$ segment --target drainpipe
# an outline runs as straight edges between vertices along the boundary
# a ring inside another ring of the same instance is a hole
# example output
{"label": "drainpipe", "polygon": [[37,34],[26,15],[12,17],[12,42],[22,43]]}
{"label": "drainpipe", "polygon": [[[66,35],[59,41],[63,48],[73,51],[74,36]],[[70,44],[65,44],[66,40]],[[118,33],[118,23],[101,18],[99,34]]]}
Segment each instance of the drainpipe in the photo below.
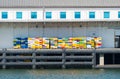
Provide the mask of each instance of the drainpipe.
{"label": "drainpipe", "polygon": [[46,24],[44,16],[45,12],[45,7],[43,5],[43,34],[42,34],[44,38],[45,34],[45,24]]}

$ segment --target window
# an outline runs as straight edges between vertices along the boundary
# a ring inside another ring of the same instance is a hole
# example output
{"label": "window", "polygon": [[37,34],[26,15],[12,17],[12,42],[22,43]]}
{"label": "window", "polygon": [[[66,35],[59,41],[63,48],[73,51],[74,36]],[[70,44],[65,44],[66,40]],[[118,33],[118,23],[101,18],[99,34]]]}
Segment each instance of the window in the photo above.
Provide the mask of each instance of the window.
{"label": "window", "polygon": [[46,12],[46,19],[51,19],[52,17],[52,12]]}
{"label": "window", "polygon": [[80,12],[75,12],[75,14],[74,18],[77,18],[75,19],[80,18],[81,14],[80,16]]}
{"label": "window", "polygon": [[37,19],[37,12],[31,12],[31,19]]}
{"label": "window", "polygon": [[60,12],[60,17],[61,19],[65,19],[66,17],[66,12]]}
{"label": "window", "polygon": [[16,19],[22,19],[22,12],[16,12]]}
{"label": "window", "polygon": [[89,12],[89,18],[95,18],[95,12]]}
{"label": "window", "polygon": [[120,10],[118,13],[118,18],[120,18]]}
{"label": "window", "polygon": [[110,18],[110,12],[104,12],[104,18]]}
{"label": "window", "polygon": [[8,12],[2,12],[2,19],[7,19],[8,17]]}

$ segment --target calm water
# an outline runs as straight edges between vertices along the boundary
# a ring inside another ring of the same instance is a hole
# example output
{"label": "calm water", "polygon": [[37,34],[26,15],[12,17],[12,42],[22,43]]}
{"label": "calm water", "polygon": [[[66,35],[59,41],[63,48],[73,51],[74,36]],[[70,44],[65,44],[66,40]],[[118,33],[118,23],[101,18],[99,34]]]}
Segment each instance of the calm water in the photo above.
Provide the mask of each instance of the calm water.
{"label": "calm water", "polygon": [[12,69],[6,70],[2,70],[1,68],[0,73],[0,79],[120,79],[120,69],[77,69],[73,70],[75,69],[70,69],[62,70],[62,69],[56,70],[52,69],[54,70],[50,69],[52,70],[31,70],[21,69],[17,70],[13,69],[12,71]]}

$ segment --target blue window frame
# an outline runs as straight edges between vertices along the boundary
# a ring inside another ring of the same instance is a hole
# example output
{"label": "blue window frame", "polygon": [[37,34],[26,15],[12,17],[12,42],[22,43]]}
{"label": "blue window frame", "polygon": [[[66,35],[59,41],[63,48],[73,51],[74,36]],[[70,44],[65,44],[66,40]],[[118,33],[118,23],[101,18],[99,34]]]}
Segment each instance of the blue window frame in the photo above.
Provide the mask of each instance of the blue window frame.
{"label": "blue window frame", "polygon": [[46,12],[46,19],[51,19],[52,17],[52,12]]}
{"label": "blue window frame", "polygon": [[22,12],[16,12],[16,19],[22,19]]}
{"label": "blue window frame", "polygon": [[7,19],[8,17],[8,12],[2,12],[2,19]]}
{"label": "blue window frame", "polygon": [[104,12],[104,18],[110,18],[110,12]]}
{"label": "blue window frame", "polygon": [[66,12],[60,12],[60,18],[62,19],[66,19]]}
{"label": "blue window frame", "polygon": [[37,19],[37,12],[31,12],[31,19]]}
{"label": "blue window frame", "polygon": [[89,12],[89,18],[95,18],[95,12]]}
{"label": "blue window frame", "polygon": [[118,13],[118,18],[120,18],[120,10]]}
{"label": "blue window frame", "polygon": [[74,18],[77,19],[81,17],[81,13],[79,12],[75,12]]}

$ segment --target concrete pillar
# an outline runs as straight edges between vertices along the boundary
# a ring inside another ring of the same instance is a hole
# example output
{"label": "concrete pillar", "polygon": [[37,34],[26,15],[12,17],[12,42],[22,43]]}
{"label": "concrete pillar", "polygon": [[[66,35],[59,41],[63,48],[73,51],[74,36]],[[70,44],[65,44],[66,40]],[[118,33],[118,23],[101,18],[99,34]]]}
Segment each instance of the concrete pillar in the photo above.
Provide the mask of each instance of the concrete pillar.
{"label": "concrete pillar", "polygon": [[62,56],[63,57],[62,61],[63,65],[62,63],[62,69],[65,69],[66,68],[65,64],[66,60],[65,58],[66,54],[65,53],[65,49],[63,49]]}
{"label": "concrete pillar", "polygon": [[6,69],[6,65],[4,65],[3,64],[2,69]]}
{"label": "concrete pillar", "polygon": [[3,62],[2,68],[5,69],[6,69],[6,64],[5,66],[6,62],[6,53],[7,49],[3,49],[3,57],[2,64]]}
{"label": "concrete pillar", "polygon": [[[32,56],[33,56],[32,62],[33,64],[32,64],[32,67],[33,69],[36,69],[36,66],[35,63],[36,63],[36,58],[35,58],[36,57],[36,53],[35,52],[32,53]],[[34,50],[35,51],[35,50]]]}
{"label": "concrete pillar", "polygon": [[36,69],[36,65],[32,65],[32,69]]}
{"label": "concrete pillar", "polygon": [[[69,60],[72,62],[74,62],[74,59]],[[71,55],[72,56],[74,56],[73,52]]]}
{"label": "concrete pillar", "polygon": [[100,57],[99,61],[99,65],[104,65],[104,54],[100,54],[100,55],[99,59]]}
{"label": "concrete pillar", "polygon": [[92,68],[95,68],[96,64],[96,49],[94,49],[92,55],[93,56],[92,61],[93,63]]}

